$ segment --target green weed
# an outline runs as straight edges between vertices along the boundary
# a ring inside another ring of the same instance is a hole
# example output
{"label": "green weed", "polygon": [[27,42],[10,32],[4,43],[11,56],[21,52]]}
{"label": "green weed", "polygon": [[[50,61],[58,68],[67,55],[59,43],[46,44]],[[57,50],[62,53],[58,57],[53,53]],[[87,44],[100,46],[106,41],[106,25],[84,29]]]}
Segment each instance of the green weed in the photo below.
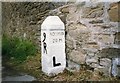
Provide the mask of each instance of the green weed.
{"label": "green weed", "polygon": [[26,60],[27,57],[31,55],[34,55],[36,52],[36,47],[33,43],[28,40],[20,39],[16,37],[11,38],[4,35],[3,34],[2,41],[2,55],[5,56],[10,57],[11,59],[11,57],[16,59],[17,60],[22,62],[22,61]]}

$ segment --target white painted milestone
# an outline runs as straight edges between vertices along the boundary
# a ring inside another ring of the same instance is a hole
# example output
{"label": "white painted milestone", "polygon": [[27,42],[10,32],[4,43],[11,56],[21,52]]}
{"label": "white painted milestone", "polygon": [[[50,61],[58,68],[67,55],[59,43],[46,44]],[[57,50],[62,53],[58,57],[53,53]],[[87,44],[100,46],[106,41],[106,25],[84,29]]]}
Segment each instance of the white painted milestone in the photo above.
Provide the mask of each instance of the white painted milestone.
{"label": "white painted milestone", "polygon": [[58,16],[48,16],[44,21],[41,26],[41,51],[42,55],[41,57],[42,67],[42,71],[49,76],[55,75],[59,73],[63,72],[64,68],[65,70],[66,64],[65,48],[65,30],[64,32],[65,27],[63,22],[62,22]]}

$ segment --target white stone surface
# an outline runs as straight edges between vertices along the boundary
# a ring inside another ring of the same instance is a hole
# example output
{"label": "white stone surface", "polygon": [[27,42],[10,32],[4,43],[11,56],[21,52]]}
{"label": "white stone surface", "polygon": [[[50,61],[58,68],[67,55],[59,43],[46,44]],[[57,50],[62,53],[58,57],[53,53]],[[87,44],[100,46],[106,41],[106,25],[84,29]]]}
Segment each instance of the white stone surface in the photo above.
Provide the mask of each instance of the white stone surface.
{"label": "white stone surface", "polygon": [[119,71],[120,71],[118,67],[119,64],[120,66],[120,58],[114,58],[112,61],[112,75],[115,76],[120,76]]}
{"label": "white stone surface", "polygon": [[65,69],[66,65],[65,47],[65,33],[64,28],[65,30],[64,24],[60,19],[58,16],[48,16],[42,24],[41,27],[41,48],[42,58],[41,56],[42,60],[41,58],[42,64],[42,71],[46,74],[50,76],[55,75],[61,72]]}
{"label": "white stone surface", "polygon": [[48,16],[44,21],[41,26],[42,31],[44,29],[50,30],[51,29],[65,29],[64,24],[58,16]]}

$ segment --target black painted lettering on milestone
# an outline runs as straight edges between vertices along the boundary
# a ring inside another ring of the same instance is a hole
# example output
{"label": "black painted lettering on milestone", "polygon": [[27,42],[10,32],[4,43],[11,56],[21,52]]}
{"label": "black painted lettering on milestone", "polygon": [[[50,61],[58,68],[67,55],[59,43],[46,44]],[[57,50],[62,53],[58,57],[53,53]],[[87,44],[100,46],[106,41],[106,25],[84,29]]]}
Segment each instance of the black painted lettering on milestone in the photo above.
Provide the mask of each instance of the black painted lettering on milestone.
{"label": "black painted lettering on milestone", "polygon": [[59,42],[62,42],[62,39],[59,39]]}
{"label": "black painted lettering on milestone", "polygon": [[46,53],[47,55],[47,45],[45,41],[46,39],[46,33],[43,33],[44,39],[43,40],[43,44],[44,50],[43,48],[43,53]]}
{"label": "black painted lettering on milestone", "polygon": [[43,43],[46,39],[46,33],[43,33],[44,38],[43,41]]}
{"label": "black painted lettering on milestone", "polygon": [[47,46],[47,45],[44,41],[43,43],[44,49],[44,53],[48,54],[47,53],[47,48],[46,50]]}
{"label": "black painted lettering on milestone", "polygon": [[60,63],[56,63],[56,60],[54,55],[53,60],[53,67],[60,66],[62,64]]}

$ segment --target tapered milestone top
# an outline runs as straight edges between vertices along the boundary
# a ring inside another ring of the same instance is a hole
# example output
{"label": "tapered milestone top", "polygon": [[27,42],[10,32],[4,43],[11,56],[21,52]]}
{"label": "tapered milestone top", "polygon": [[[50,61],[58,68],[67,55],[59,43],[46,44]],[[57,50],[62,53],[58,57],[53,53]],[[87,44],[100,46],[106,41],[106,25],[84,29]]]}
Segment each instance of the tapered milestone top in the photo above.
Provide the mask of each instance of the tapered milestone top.
{"label": "tapered milestone top", "polygon": [[41,29],[64,29],[64,24],[58,16],[48,16],[44,21],[41,26],[42,26]]}

